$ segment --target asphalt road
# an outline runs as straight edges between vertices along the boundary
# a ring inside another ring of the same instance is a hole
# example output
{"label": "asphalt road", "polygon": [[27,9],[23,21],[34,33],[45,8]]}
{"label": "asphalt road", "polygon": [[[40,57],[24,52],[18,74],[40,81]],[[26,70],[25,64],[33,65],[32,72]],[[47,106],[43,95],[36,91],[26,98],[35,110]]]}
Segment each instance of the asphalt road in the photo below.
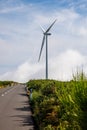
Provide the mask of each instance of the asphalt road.
{"label": "asphalt road", "polygon": [[34,124],[32,118],[32,114],[30,108],[29,102],[28,101],[28,97],[26,95],[25,86],[23,85],[17,85],[19,86],[9,87],[4,89],[0,89],[0,130],[34,130]]}

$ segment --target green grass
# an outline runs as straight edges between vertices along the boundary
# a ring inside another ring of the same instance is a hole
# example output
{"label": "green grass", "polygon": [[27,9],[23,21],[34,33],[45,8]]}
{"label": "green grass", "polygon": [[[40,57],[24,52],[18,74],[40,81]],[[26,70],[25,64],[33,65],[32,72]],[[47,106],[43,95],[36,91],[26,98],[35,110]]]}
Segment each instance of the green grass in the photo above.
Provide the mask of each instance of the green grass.
{"label": "green grass", "polygon": [[9,81],[0,81],[0,88],[3,88],[8,86],[9,85],[10,86],[16,83],[17,82]]}
{"label": "green grass", "polygon": [[52,80],[32,80],[27,83],[27,87],[30,89],[31,87],[33,91],[32,94],[31,104],[33,112],[33,115],[39,128],[39,130],[87,130],[87,81],[76,81],[64,82]]}

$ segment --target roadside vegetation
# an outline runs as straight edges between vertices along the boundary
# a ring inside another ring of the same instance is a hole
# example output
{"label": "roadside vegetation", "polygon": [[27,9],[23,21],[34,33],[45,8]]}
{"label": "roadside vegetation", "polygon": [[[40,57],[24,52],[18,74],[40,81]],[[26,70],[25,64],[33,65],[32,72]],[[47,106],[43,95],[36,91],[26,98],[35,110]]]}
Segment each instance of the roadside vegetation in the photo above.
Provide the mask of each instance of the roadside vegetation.
{"label": "roadside vegetation", "polygon": [[9,86],[14,86],[12,85],[16,84],[16,82],[10,81],[0,81],[0,88],[3,88]]}
{"label": "roadside vegetation", "polygon": [[73,80],[68,82],[65,82],[53,80],[30,80],[27,84],[28,89],[32,89],[32,97],[30,100],[30,102],[32,107],[33,115],[39,130],[87,130],[87,82],[86,77],[82,72],[79,74],[73,75]]}

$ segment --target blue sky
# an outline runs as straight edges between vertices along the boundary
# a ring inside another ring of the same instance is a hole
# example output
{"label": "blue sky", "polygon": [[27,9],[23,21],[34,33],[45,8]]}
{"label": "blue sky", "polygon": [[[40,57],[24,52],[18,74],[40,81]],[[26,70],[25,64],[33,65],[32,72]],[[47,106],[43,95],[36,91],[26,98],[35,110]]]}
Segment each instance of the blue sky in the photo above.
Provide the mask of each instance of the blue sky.
{"label": "blue sky", "polygon": [[87,56],[87,22],[87,1],[85,0],[47,0],[41,1],[43,0],[1,0],[0,3],[0,80],[13,80],[21,82],[24,82],[32,78],[45,78],[45,45],[44,47],[41,59],[39,63],[37,62],[38,60],[39,53],[42,40],[43,36],[42,32],[40,28],[40,24],[45,29],[56,19],[58,20],[57,21],[51,30],[50,30],[52,34],[49,38],[49,78],[52,78],[62,80],[68,80],[73,77],[72,76],[72,71],[76,71],[77,66],[80,70],[83,65],[85,73],[87,73],[87,64],[86,60]]}

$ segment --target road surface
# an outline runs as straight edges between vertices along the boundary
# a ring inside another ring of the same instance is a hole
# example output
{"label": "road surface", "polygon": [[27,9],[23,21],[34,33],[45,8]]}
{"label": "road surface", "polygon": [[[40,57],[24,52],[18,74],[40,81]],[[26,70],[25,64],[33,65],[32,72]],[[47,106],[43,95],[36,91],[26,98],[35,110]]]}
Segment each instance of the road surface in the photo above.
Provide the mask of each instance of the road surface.
{"label": "road surface", "polygon": [[23,85],[17,85],[17,86],[5,88],[6,89],[0,89],[0,130],[34,130],[34,124],[32,118],[32,114],[30,108],[29,102],[28,101],[28,97],[26,95],[25,86]]}

